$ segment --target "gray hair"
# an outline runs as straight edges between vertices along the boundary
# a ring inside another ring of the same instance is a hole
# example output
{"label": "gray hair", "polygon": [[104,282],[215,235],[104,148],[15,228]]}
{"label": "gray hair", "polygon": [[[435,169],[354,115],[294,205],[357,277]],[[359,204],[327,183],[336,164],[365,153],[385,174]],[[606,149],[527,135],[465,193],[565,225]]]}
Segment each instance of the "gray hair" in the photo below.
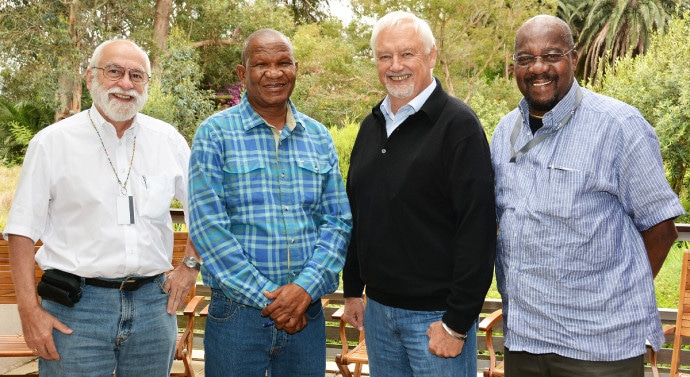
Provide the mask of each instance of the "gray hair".
{"label": "gray hair", "polygon": [[376,42],[379,34],[381,31],[391,27],[396,26],[404,22],[412,22],[420,39],[423,43],[425,48],[425,54],[429,54],[431,50],[435,45],[435,39],[429,25],[426,21],[419,18],[415,15],[409,12],[401,11],[394,11],[385,15],[378,20],[374,26],[370,42],[370,46],[373,52],[375,53]]}
{"label": "gray hair", "polygon": [[92,55],[89,62],[89,67],[95,67],[99,64],[102,57],[103,50],[106,46],[116,42],[125,42],[129,43],[139,51],[145,61],[145,69],[147,74],[151,77],[151,65],[150,60],[147,53],[139,46],[134,42],[129,40],[123,39],[112,39],[101,43],[99,46],[97,46]]}

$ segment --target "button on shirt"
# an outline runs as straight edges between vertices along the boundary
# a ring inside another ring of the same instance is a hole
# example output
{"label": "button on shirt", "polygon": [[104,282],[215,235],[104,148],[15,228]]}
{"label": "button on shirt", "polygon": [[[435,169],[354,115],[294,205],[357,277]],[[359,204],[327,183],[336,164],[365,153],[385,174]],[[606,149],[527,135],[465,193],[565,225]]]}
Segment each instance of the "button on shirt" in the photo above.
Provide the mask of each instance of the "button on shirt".
{"label": "button on shirt", "polygon": [[[496,276],[506,318],[505,345],[513,351],[526,351],[534,353],[553,353],[582,360],[607,361],[631,358],[645,353],[645,338],[658,350],[663,339],[655,298],[653,279],[641,232],[663,221],[683,214],[684,210],[666,180],[657,137],[651,127],[634,107],[582,88],[575,82],[569,92],[543,119],[544,125],[533,137],[527,121],[529,113],[525,100],[499,123],[491,142],[492,161],[496,172],[496,196],[499,227],[496,267]],[[582,90],[583,100],[568,123],[510,164],[510,137],[519,113],[523,120],[514,148],[518,150],[535,136],[552,131],[573,110],[577,90]]]}
{"label": "button on shirt", "polygon": [[[172,198],[176,198],[186,205],[187,199],[187,176],[189,148],[185,140],[171,125],[142,114],[137,114],[131,127],[118,139],[114,128],[93,107],[41,130],[30,142],[4,235],[13,234],[25,236],[35,241],[41,238],[43,245],[36,255],[36,261],[42,269],[58,269],[86,277],[118,278],[128,276],[151,276],[170,270],[173,240],[172,221],[169,210]],[[116,201],[122,194],[113,167],[124,185],[134,149],[134,157],[127,187],[127,195],[133,197],[134,213],[134,224],[118,224]],[[89,113],[100,134],[113,166],[111,167],[98,135],[89,118]]]}
{"label": "button on shirt", "polygon": [[254,308],[264,308],[269,302],[262,292],[273,291],[284,284],[295,283],[305,289],[314,300],[337,289],[351,230],[351,215],[333,141],[327,129],[318,122],[299,112],[289,103],[296,125],[293,129],[282,127],[277,148],[270,126],[252,109],[245,95],[238,105],[216,114],[204,121],[195,134],[190,162],[190,235],[204,261],[201,272],[205,284],[222,290],[227,297]]}

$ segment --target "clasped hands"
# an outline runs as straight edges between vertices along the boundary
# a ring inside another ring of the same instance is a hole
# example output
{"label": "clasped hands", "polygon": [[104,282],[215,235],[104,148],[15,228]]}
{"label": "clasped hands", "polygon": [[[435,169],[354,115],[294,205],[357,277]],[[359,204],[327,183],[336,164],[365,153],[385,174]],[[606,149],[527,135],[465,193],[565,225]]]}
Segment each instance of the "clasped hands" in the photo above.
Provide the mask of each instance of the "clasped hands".
{"label": "clasped hands", "polygon": [[274,322],[274,326],[278,329],[283,330],[290,334],[296,333],[302,330],[307,324],[306,311],[312,300],[311,296],[301,287],[297,284],[291,283],[280,287],[273,292],[264,291],[264,296],[273,301],[261,311],[262,315],[268,317]]}

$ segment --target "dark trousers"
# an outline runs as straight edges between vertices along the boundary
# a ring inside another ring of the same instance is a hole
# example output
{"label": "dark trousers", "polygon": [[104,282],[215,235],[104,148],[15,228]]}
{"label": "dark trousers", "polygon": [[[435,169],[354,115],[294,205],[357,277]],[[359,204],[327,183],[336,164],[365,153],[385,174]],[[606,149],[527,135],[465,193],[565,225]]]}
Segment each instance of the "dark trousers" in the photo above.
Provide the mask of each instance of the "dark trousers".
{"label": "dark trousers", "polygon": [[547,354],[534,354],[526,352],[512,352],[505,348],[504,361],[505,377],[598,377],[602,376],[611,377],[644,377],[644,355],[623,360],[615,361],[587,361],[570,358],[551,353]]}

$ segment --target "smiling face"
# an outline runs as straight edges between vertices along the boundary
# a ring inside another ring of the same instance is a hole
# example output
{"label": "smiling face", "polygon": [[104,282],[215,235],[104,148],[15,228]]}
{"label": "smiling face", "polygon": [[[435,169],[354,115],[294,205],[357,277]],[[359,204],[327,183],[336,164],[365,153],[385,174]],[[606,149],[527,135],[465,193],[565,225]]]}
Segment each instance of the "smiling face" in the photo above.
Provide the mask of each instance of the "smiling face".
{"label": "smiling face", "polygon": [[87,87],[91,93],[94,104],[106,120],[117,127],[121,125],[128,127],[137,113],[144,107],[148,97],[147,92],[148,84],[141,85],[132,83],[129,76],[129,69],[125,72],[124,76],[118,80],[114,81],[104,77],[102,70],[92,67],[103,67],[113,64],[130,69],[135,69],[148,72],[146,59],[141,50],[128,41],[115,41],[104,46],[98,62],[92,62],[92,66],[87,71]]}
{"label": "smiling face", "polygon": [[[517,85],[530,107],[530,112],[534,115],[543,115],[554,107],[568,92],[574,82],[574,68],[577,63],[577,52],[573,50],[556,63],[545,63],[542,59],[538,59],[533,64],[526,66],[515,65],[514,69]],[[527,22],[517,33],[515,47],[515,56],[528,55],[534,56],[552,53],[558,54],[567,52],[573,48],[570,35],[570,30],[554,17],[536,17]]]}
{"label": "smiling face", "polygon": [[247,43],[244,54],[244,64],[237,67],[238,76],[245,86],[247,99],[251,105],[259,114],[272,108],[284,108],[295,86],[298,64],[294,60],[293,49],[288,39],[278,32],[266,31],[252,37]]}
{"label": "smiling face", "polygon": [[425,47],[412,22],[404,21],[398,24],[381,30],[375,44],[375,56],[380,81],[389,94],[394,111],[405,105],[430,85],[433,79],[432,72],[436,59],[436,46],[432,47],[429,53],[425,53]]}

